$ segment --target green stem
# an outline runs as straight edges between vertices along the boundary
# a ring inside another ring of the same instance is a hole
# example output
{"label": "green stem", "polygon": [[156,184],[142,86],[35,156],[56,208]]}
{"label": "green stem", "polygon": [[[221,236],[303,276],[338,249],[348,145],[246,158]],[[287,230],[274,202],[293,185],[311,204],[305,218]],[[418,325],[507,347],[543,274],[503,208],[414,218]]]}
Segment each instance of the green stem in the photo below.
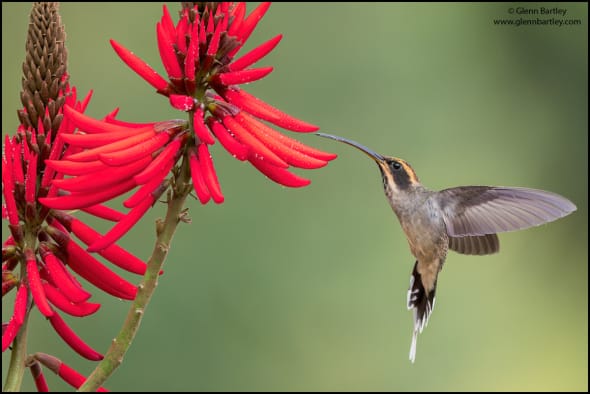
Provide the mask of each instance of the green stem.
{"label": "green stem", "polygon": [[146,308],[157,286],[159,273],[167,255],[173,235],[179,222],[183,219],[183,207],[190,190],[190,173],[188,167],[188,161],[184,161],[175,182],[174,190],[169,196],[167,213],[164,221],[157,221],[157,240],[152,255],[147,264],[147,269],[142,282],[138,287],[137,295],[131,306],[124,323],[119,333],[113,341],[103,360],[99,364],[78,391],[96,391],[113,373],[121,363],[133,340],[138,330]]}
{"label": "green stem", "polygon": [[5,385],[3,389],[4,392],[15,392],[20,391],[21,386],[25,370],[25,362],[27,355],[27,331],[29,312],[25,316],[25,320],[20,328],[19,332],[15,338],[12,344],[11,358],[9,368],[7,372],[7,377]]}

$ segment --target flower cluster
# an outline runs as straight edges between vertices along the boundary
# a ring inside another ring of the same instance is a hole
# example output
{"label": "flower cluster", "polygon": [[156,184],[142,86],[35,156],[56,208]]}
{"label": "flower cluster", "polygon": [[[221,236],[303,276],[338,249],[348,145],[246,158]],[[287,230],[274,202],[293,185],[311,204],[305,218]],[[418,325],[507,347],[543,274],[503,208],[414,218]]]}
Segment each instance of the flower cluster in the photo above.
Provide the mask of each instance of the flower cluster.
{"label": "flower cluster", "polygon": [[[173,107],[187,113],[188,120],[142,124],[128,123],[117,120],[110,114],[101,120],[90,118],[74,108],[66,107],[65,115],[80,131],[75,134],[62,136],[65,142],[81,151],[65,156],[61,161],[47,161],[47,166],[71,177],[54,181],[53,185],[64,191],[61,195],[44,198],[40,201],[50,208],[61,209],[85,208],[111,199],[135,188],[140,187],[123,205],[131,210],[101,239],[90,245],[88,251],[99,251],[111,245],[129,230],[176,179],[185,172],[189,174],[196,195],[203,205],[211,200],[219,204],[224,201],[209,149],[217,141],[236,159],[249,162],[259,171],[275,182],[288,187],[303,187],[311,182],[289,171],[290,166],[311,170],[324,166],[337,156],[305,145],[277,131],[265,122],[296,132],[314,132],[317,127],[288,115],[244,91],[238,85],[255,81],[269,74],[273,67],[250,68],[275,48],[282,36],[278,35],[236,59],[235,57],[268,9],[270,3],[262,3],[246,17],[246,3],[184,3],[180,19],[175,25],[166,7],[156,27],[158,49],[169,80],[164,78],[133,53],[112,39],[112,47],[128,66],[169,100]],[[166,178],[171,170],[177,177],[170,179]]]}
{"label": "flower cluster", "polygon": [[[101,235],[79,220],[64,212],[48,208],[39,203],[39,199],[55,197],[60,190],[52,183],[64,176],[45,165],[45,161],[56,161],[79,150],[66,144],[61,135],[72,135],[76,126],[62,114],[65,106],[79,112],[84,112],[91,95],[78,102],[76,88],[70,88],[66,71],[65,35],[55,3],[35,3],[31,15],[21,98],[24,108],[18,112],[21,125],[13,137],[5,136],[2,160],[2,181],[4,201],[2,208],[2,217],[7,220],[11,235],[4,241],[2,249],[2,296],[16,287],[13,315],[7,324],[3,325],[2,344],[3,353],[13,343],[25,321],[31,305],[35,306],[67,344],[84,357],[91,360],[100,360],[103,356],[84,342],[66,323],[58,311],[77,317],[87,316],[96,312],[101,305],[87,301],[92,296],[80,283],[74,273],[111,295],[128,300],[135,299],[136,287],[106,267],[75,241],[74,234],[82,243],[91,244]],[[128,271],[143,275],[146,269],[146,264],[120,247],[113,245],[100,252],[105,259]],[[84,206],[84,211],[98,217],[112,221],[122,220],[124,214],[99,204]]]}
{"label": "flower cluster", "polygon": [[[43,157],[58,159],[63,151],[63,143],[55,142],[56,138],[52,138],[51,131],[44,133],[43,121],[35,128],[21,126],[16,136],[5,138],[2,162],[2,179],[4,199],[3,216],[8,219],[11,236],[4,242],[2,252],[3,294],[18,286],[13,316],[6,327],[2,339],[2,351],[6,350],[20,329],[27,309],[29,292],[37,308],[50,322],[60,336],[82,356],[96,361],[102,357],[81,341],[66,324],[55,308],[70,315],[80,317],[95,313],[101,305],[88,302],[90,295],[70,272],[71,270],[104,291],[119,298],[131,300],[135,297],[136,287],[111,271],[95,258],[86,252],[70,235],[75,234],[82,242],[90,244],[100,237],[99,233],[72,216],[60,211],[49,209],[38,203],[39,198],[56,195],[58,190],[50,184],[56,174],[51,168],[44,168]],[[115,244],[101,253],[109,261],[132,272],[143,274],[146,268],[146,264]],[[87,207],[86,211],[110,220],[120,220],[122,214],[107,207],[95,204]],[[81,109],[85,106],[76,101],[75,90],[70,93],[67,89],[62,93],[68,102]],[[61,123],[56,135],[71,133],[73,129],[71,123],[66,120]],[[18,275],[14,272],[19,265],[24,265],[24,275]],[[45,116],[50,117],[48,109]]]}

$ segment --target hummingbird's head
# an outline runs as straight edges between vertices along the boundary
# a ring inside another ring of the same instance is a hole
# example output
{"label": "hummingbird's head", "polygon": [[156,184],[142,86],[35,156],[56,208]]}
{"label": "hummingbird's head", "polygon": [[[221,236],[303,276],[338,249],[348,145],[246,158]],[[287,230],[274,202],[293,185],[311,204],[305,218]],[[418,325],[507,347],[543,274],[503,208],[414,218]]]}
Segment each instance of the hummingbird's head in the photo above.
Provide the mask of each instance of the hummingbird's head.
{"label": "hummingbird's head", "polygon": [[354,141],[341,137],[323,133],[316,133],[317,135],[335,140],[352,146],[363,152],[376,162],[381,172],[386,193],[391,194],[407,190],[414,186],[421,185],[415,172],[409,164],[404,160],[396,157],[384,156]]}

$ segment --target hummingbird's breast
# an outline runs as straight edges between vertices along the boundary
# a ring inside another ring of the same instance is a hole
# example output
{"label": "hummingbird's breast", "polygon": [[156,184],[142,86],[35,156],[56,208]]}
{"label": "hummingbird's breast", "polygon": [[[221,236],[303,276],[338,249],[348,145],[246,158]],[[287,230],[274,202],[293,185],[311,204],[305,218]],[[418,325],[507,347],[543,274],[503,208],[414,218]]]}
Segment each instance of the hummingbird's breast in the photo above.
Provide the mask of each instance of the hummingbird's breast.
{"label": "hummingbird's breast", "polygon": [[444,260],[448,247],[448,237],[445,224],[438,205],[430,197],[432,193],[424,191],[413,195],[407,195],[399,201],[398,199],[390,199],[391,205],[398,218],[409,244],[412,254],[420,261],[425,261]]}

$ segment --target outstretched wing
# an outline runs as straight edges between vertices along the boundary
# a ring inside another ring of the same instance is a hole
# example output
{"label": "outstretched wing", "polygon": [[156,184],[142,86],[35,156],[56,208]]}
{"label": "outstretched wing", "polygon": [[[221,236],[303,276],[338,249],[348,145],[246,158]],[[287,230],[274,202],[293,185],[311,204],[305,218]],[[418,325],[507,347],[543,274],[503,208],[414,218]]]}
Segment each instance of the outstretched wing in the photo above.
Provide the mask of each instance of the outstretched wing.
{"label": "outstretched wing", "polygon": [[523,229],[543,224],[565,216],[577,209],[571,201],[557,194],[541,190],[511,187],[465,186],[442,190],[434,195],[442,211],[448,234],[452,236],[476,236]]}
{"label": "outstretched wing", "polygon": [[499,251],[499,240],[497,234],[488,234],[481,236],[469,236],[449,237],[449,248],[459,253],[469,255],[486,255],[496,253]]}

